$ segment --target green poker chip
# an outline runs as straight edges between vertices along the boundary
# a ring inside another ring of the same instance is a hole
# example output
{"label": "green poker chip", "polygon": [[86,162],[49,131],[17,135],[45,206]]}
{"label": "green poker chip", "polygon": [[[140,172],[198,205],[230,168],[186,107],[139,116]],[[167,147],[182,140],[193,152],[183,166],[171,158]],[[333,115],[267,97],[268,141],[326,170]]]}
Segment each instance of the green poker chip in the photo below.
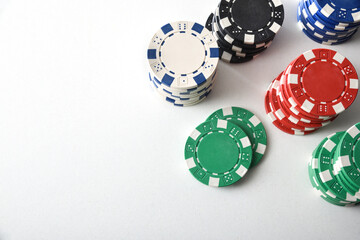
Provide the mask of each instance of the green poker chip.
{"label": "green poker chip", "polygon": [[328,202],[334,205],[341,206],[346,206],[349,204],[341,204],[336,201],[333,200],[333,198],[326,194],[319,186],[314,179],[313,173],[310,165],[308,168],[308,170],[310,178],[311,186],[312,184],[313,188],[317,195],[318,195],[323,199]]}
{"label": "green poker chip", "polygon": [[312,157],[309,163],[308,168],[309,175],[310,181],[312,185],[315,190],[320,196],[320,197],[326,201],[335,205],[342,206],[347,206],[351,204],[353,202],[345,201],[338,199],[336,195],[331,193],[326,187],[322,181],[320,177],[318,168],[319,164],[319,160],[320,152],[322,148],[326,142],[328,138],[324,138],[321,142],[317,148],[313,151]]}
{"label": "green poker chip", "polygon": [[324,185],[326,190],[331,194],[341,201],[353,202],[354,203],[359,202],[359,199],[349,194],[349,192],[341,185],[344,185],[343,182],[338,180],[334,173],[334,157],[337,147],[345,133],[346,132],[339,132],[334,134],[327,137],[325,142],[319,150],[318,160],[318,164],[319,176],[321,181]]}
{"label": "green poker chip", "polygon": [[191,134],[186,141],[185,150],[185,159],[190,172],[196,179],[204,184],[214,187],[224,187],[235,183],[244,177],[251,165],[252,159],[252,149],[250,141],[245,131],[236,125],[228,121],[221,119],[214,119],[200,124]]}
{"label": "green poker chip", "polygon": [[350,195],[355,196],[356,192],[356,190],[352,183],[350,182],[349,181],[341,170],[341,164],[339,161],[339,156],[340,154],[339,149],[340,151],[339,144],[334,155],[334,160],[335,164],[333,165],[334,171],[334,175],[335,175],[337,179],[343,187]]}
{"label": "green poker chip", "polygon": [[335,133],[323,139],[313,152],[312,157],[308,165],[308,171],[311,184],[320,197],[328,202],[338,206],[349,206],[358,205],[360,202],[360,123],[357,123],[346,131]]}
{"label": "green poker chip", "polygon": [[226,107],[228,108],[223,108],[216,111],[207,118],[207,120],[221,119],[229,121],[234,124],[241,128],[246,134],[249,138],[252,146],[253,151],[253,155],[252,166],[254,166],[258,164],[264,155],[266,150],[267,144],[267,137],[265,129],[261,121],[251,112],[245,109],[238,107]]}
{"label": "green poker chip", "polygon": [[349,190],[358,198],[360,198],[360,122],[348,129],[341,140],[336,154],[338,158],[336,163],[339,169],[340,174],[346,181],[348,185]]}

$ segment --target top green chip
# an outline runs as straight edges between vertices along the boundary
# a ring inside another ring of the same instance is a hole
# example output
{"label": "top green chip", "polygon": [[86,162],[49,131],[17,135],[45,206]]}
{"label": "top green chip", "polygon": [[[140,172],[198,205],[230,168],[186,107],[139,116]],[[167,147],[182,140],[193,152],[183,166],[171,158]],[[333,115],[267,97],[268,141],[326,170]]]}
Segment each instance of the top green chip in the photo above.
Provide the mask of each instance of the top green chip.
{"label": "top green chip", "polygon": [[237,107],[229,107],[223,108],[218,110],[209,116],[207,120],[221,119],[229,121],[234,124],[240,127],[246,133],[249,138],[252,145],[253,153],[253,158],[251,167],[257,165],[260,161],[265,153],[267,145],[267,137],[265,129],[263,125],[259,119],[251,112],[245,109]]}
{"label": "top green chip", "polygon": [[196,179],[207,185],[215,187],[222,187],[230,185],[241,179],[247,172],[250,167],[252,159],[252,151],[250,141],[246,134],[241,128],[234,124],[225,120],[218,119],[216,120],[206,121],[197,127],[188,138],[185,147],[185,159],[189,168],[189,170]]}

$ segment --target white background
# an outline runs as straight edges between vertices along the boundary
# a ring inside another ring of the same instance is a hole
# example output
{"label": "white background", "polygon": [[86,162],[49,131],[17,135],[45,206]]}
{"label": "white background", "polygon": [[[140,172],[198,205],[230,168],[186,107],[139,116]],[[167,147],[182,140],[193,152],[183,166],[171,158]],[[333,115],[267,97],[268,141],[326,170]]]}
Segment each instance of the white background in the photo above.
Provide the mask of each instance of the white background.
{"label": "white background", "polygon": [[[307,38],[296,26],[296,0],[284,0],[286,19],[283,27],[271,47],[256,60],[239,66],[220,63],[217,82],[212,94],[201,104],[188,108],[176,108],[165,102],[151,89],[147,74],[146,50],[151,37],[165,23],[180,20],[196,21],[204,24],[209,14],[217,7],[218,0],[155,0],[151,1],[97,0],[0,0],[0,240],[161,239],[353,239],[359,236],[359,208],[344,208],[332,206],[315,195],[308,179],[307,162],[314,148],[327,134],[346,129],[360,120],[360,98],[343,114],[329,126],[309,136],[302,137],[286,135],[273,126],[266,116],[263,104],[265,91],[270,82],[297,56],[309,49],[323,47]],[[263,122],[267,130],[269,143],[266,158],[237,185],[220,189],[207,187],[194,179],[188,171],[183,156],[184,145],[189,133],[212,112],[225,106],[241,106],[253,111]],[[331,47],[349,58],[360,72],[360,33],[353,40],[340,46]]]}

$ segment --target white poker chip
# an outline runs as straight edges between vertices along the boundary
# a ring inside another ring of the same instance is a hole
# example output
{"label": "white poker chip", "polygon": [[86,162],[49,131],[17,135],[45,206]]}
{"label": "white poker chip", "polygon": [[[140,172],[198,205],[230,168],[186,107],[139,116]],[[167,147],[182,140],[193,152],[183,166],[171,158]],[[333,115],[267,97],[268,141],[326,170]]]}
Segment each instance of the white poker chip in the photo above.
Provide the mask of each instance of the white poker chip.
{"label": "white poker chip", "polygon": [[147,56],[150,67],[153,74],[160,82],[163,85],[173,89],[184,90],[195,88],[204,84],[211,79],[216,71],[219,60],[219,50],[218,45],[211,32],[201,25],[197,23],[184,21],[180,21],[166,24],[153,36],[148,49]]}

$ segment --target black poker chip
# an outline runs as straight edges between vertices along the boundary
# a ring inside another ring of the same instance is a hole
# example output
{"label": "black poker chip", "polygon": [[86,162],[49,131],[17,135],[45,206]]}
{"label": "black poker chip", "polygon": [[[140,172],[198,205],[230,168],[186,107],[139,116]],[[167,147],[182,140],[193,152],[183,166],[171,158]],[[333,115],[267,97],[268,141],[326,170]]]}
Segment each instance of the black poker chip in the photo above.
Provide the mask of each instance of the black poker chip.
{"label": "black poker chip", "polygon": [[258,56],[269,47],[280,29],[284,20],[284,9],[280,0],[244,0],[240,1],[232,0],[221,0],[220,4],[208,18],[205,25],[208,30],[212,32],[220,48],[220,57],[223,61],[233,63],[242,63],[250,61]]}

